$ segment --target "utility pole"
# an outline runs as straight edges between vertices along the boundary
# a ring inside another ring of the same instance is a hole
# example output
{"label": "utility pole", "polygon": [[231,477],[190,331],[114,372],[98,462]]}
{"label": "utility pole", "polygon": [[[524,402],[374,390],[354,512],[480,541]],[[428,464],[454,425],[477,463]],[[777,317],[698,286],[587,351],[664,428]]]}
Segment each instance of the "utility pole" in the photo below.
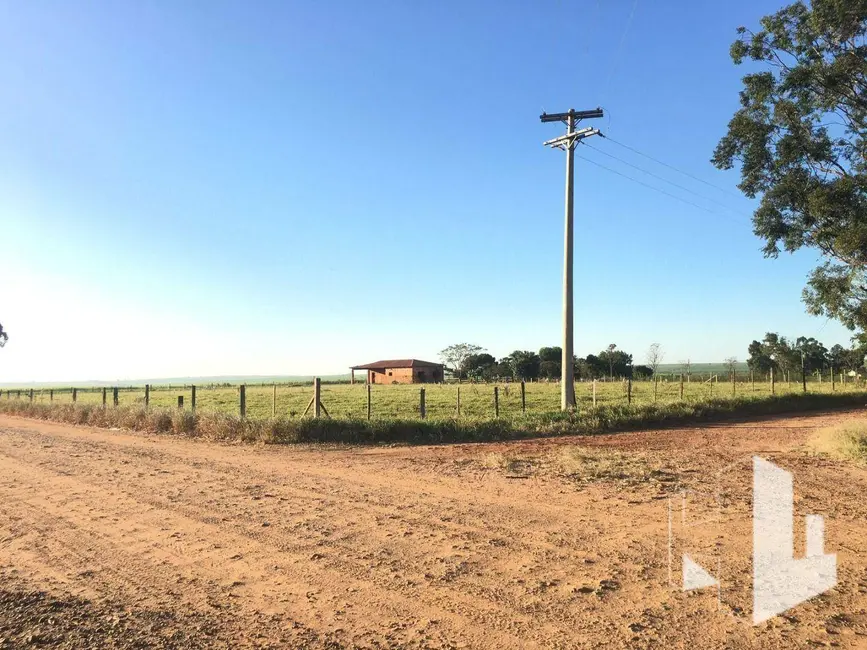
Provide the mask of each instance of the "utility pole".
{"label": "utility pole", "polygon": [[575,124],[582,119],[603,117],[603,110],[599,108],[593,110],[579,111],[572,109],[565,113],[548,114],[544,112],[540,117],[541,122],[565,122],[567,129],[566,134],[543,143],[543,145],[561,149],[567,152],[566,172],[564,254],[563,299],[563,334],[561,376],[561,411],[572,410],[576,407],[574,384],[573,319],[573,266],[574,224],[573,213],[574,191],[574,149],[582,139],[599,134],[599,130],[587,127],[576,131]]}

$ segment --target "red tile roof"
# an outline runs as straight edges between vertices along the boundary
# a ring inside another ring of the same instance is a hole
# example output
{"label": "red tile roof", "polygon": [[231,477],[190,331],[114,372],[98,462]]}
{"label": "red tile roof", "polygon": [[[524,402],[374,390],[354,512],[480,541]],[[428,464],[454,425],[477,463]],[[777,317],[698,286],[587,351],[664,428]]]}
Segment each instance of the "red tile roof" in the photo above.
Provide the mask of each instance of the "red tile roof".
{"label": "red tile roof", "polygon": [[376,370],[388,368],[401,368],[424,367],[442,367],[443,364],[412,359],[398,359],[396,360],[384,360],[352,367],[353,370]]}

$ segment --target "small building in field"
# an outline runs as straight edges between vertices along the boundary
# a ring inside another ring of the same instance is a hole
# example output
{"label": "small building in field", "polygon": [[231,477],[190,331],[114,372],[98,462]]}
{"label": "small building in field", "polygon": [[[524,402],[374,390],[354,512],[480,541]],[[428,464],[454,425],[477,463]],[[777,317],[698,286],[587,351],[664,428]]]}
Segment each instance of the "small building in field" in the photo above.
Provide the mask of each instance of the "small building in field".
{"label": "small building in field", "polygon": [[373,384],[436,383],[444,381],[444,368],[443,364],[411,359],[400,359],[396,360],[384,360],[362,365],[351,367],[351,381],[355,384],[355,370],[363,370],[367,372],[366,383]]}

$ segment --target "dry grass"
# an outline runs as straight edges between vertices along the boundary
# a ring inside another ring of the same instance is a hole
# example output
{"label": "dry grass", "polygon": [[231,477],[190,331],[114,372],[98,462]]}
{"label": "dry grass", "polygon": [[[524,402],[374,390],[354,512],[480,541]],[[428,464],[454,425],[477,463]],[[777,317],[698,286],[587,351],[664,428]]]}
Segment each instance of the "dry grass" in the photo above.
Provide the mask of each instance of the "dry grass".
{"label": "dry grass", "polygon": [[858,420],[820,430],[810,442],[810,448],[816,452],[833,457],[862,462],[867,462],[867,420]]}
{"label": "dry grass", "polygon": [[649,455],[642,453],[629,453],[571,445],[544,454],[524,455],[492,453],[483,458],[482,464],[486,469],[500,471],[510,477],[527,476],[553,476],[580,483],[611,482],[628,485],[637,485],[650,482],[674,486],[677,482],[677,475]]}
{"label": "dry grass", "polygon": [[[763,398],[741,397],[733,399],[712,398],[702,402],[684,402],[669,404],[607,405],[583,408],[569,413],[558,412],[499,418],[446,417],[377,419],[280,417],[242,419],[235,415],[217,411],[185,411],[168,408],[145,409],[142,405],[105,406],[89,403],[32,402],[22,399],[0,399],[0,413],[74,424],[200,437],[213,440],[256,441],[279,443],[311,442],[376,443],[427,443],[477,442],[563,435],[586,434],[725,420],[731,418],[865,405],[864,392],[829,394],[792,394]],[[615,460],[585,457],[558,462],[562,472],[568,474],[568,466],[577,464],[585,468],[598,465],[613,476],[618,470]],[[630,476],[632,470],[621,468],[625,476]]]}

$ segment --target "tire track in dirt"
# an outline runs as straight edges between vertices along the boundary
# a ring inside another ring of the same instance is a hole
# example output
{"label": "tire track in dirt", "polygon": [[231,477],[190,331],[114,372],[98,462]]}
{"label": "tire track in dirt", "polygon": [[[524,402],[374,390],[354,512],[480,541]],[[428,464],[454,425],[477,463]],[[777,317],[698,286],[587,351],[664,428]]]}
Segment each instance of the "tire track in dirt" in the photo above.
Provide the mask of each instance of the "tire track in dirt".
{"label": "tire track in dirt", "polygon": [[[386,449],[227,446],[0,418],[0,561],[40,584],[68,583],[84,593],[117,594],[130,603],[217,612],[242,626],[272,612],[288,626],[294,620],[344,643],[371,647],[470,648],[681,647],[802,647],[808,643],[837,641],[850,648],[867,624],[857,612],[867,608],[865,559],[842,555],[841,584],[829,594],[797,608],[796,623],[782,619],[760,631],[718,615],[711,597],[670,591],[665,584],[665,504],[658,485],[625,486],[616,480],[581,485],[549,475],[509,481],[502,470],[485,468],[484,454],[541,454],[566,445],[563,440]],[[845,526],[832,527],[827,543],[864,549],[864,528],[856,525],[867,513],[861,496],[867,471],[829,462],[812,462],[794,448],[831,416],[770,423],[763,426],[645,432],[570,441],[615,450],[687,471],[706,465],[709,473],[754,449],[795,468],[799,504],[835,514]],[[847,485],[835,487],[833,477],[847,476]],[[261,633],[275,641],[280,635],[271,628]]]}

